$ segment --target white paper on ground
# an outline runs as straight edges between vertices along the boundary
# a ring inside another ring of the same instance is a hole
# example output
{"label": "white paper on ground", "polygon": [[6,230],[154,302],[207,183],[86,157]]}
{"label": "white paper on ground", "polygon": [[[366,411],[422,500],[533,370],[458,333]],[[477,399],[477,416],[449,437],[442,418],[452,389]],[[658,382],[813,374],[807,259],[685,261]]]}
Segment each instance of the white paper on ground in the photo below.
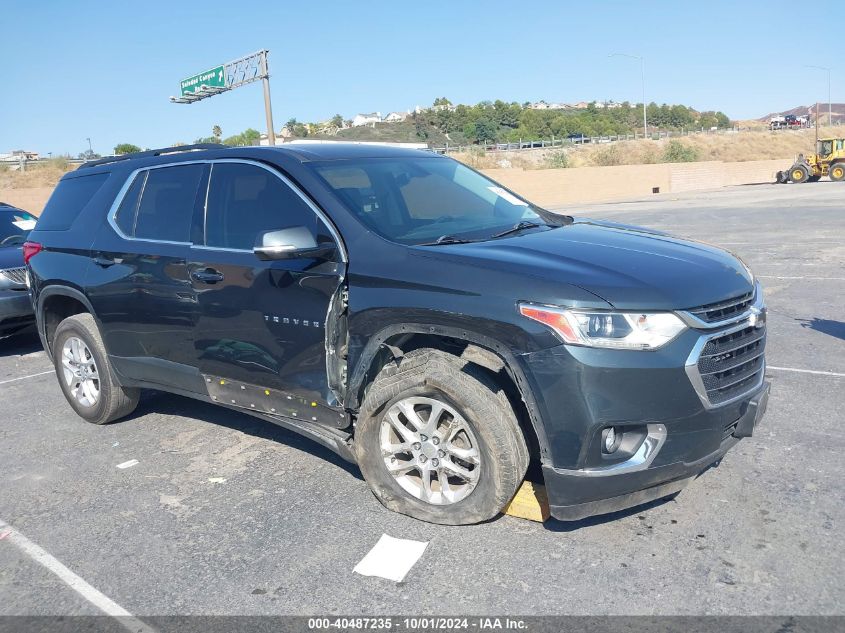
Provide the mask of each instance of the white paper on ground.
{"label": "white paper on ground", "polygon": [[138,464],[140,463],[137,459],[133,459],[128,461],[127,461],[117,465],[116,467],[119,469],[124,469],[129,468]]}
{"label": "white paper on ground", "polygon": [[408,572],[424,553],[428,543],[410,540],[393,538],[384,533],[376,544],[356,566],[353,571],[363,576],[378,576],[397,582],[401,582]]}

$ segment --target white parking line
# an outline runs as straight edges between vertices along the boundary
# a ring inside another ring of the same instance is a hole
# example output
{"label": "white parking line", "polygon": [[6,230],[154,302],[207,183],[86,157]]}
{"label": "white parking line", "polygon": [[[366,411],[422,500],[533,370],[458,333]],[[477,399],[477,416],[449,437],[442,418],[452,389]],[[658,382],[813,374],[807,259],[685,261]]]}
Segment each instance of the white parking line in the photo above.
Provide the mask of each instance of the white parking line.
{"label": "white parking line", "polygon": [[12,543],[31,558],[46,568],[58,577],[69,587],[78,593],[86,600],[107,615],[118,618],[119,623],[131,631],[142,633],[156,633],[156,629],[147,625],[82,579],[45,550],[30,540],[18,531],[0,519],[0,542],[5,541]]}
{"label": "white parking line", "polygon": [[829,371],[794,368],[780,367],[768,365],[765,368],[780,371],[803,373],[818,375],[822,375],[838,377],[845,377],[845,373],[833,372]]}
{"label": "white parking line", "polygon": [[0,381],[0,385],[11,383],[36,377],[48,374],[54,373],[53,369],[46,371],[25,376],[6,380]]}
{"label": "white parking line", "polygon": [[762,275],[756,275],[757,277],[770,279],[793,280],[837,280],[841,281],[845,280],[845,277],[827,277],[805,276],[784,276]]}

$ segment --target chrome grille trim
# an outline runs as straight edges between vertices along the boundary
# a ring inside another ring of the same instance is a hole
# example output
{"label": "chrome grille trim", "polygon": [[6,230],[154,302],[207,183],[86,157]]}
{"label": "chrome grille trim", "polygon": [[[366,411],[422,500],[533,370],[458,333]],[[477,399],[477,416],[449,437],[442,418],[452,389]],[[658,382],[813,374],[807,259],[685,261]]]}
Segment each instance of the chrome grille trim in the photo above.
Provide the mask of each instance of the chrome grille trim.
{"label": "chrome grille trim", "polygon": [[0,275],[1,275],[13,283],[18,285],[25,286],[26,284],[26,267],[19,267],[17,268],[13,268],[0,270]]}
{"label": "chrome grille trim", "polygon": [[[760,309],[764,304],[762,291],[759,282],[755,282],[753,291],[726,301],[678,311],[676,313],[684,322],[688,326],[694,329],[719,329],[746,320],[755,308]],[[741,312],[732,314],[726,318],[713,321],[707,319],[707,312],[723,312],[728,308],[733,306],[741,306]]]}
{"label": "chrome grille trim", "polygon": [[[685,370],[690,381],[705,408],[712,409],[725,406],[746,397],[761,387],[765,380],[765,355],[766,327],[755,328],[750,319],[731,327],[702,335],[698,340],[689,355],[685,364]],[[731,354],[745,346],[752,352],[746,357],[742,355],[732,357],[727,360],[739,360],[735,363],[714,371],[702,372],[700,368],[702,357],[719,356],[723,354]],[[755,329],[738,345],[730,345],[730,349],[720,349],[717,344],[708,354],[704,354],[706,346],[713,340],[743,331],[749,328]],[[748,388],[723,400],[714,400],[718,393],[733,388],[751,378],[755,378]],[[726,378],[731,380],[717,386],[705,384],[705,376],[709,378],[717,373],[737,371]]]}

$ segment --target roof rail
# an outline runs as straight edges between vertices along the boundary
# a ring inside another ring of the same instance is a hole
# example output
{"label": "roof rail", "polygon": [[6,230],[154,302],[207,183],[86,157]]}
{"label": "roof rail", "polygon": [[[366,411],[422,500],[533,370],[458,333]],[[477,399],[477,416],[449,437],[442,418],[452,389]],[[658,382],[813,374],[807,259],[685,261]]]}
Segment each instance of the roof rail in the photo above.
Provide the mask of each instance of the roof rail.
{"label": "roof rail", "polygon": [[183,145],[156,149],[108,157],[83,163],[78,169],[83,169],[126,160],[139,158],[159,156],[167,154],[201,150],[218,149],[222,149],[228,146],[216,143],[197,143],[199,144]]}

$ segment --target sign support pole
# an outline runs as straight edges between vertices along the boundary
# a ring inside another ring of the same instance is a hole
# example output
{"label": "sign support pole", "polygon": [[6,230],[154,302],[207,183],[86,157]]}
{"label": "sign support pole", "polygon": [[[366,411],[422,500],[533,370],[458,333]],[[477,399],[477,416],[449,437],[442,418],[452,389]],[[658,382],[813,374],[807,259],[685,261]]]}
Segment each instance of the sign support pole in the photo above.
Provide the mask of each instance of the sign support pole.
{"label": "sign support pole", "polygon": [[263,71],[263,76],[262,80],[263,86],[265,112],[268,137],[268,143],[271,147],[275,145],[275,136],[272,113],[267,56],[267,51],[265,50],[262,55]]}

